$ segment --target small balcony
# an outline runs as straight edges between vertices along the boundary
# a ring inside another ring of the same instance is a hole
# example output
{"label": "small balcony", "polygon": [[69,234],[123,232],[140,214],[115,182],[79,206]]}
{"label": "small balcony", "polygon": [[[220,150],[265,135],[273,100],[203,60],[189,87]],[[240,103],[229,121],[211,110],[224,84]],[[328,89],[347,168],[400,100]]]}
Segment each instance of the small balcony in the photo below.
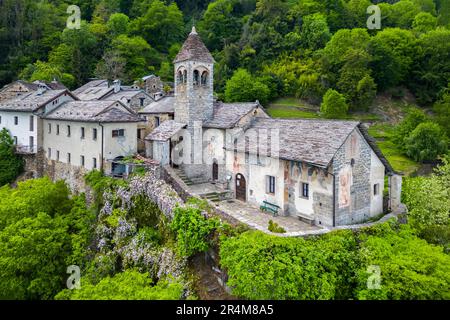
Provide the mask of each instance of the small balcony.
{"label": "small balcony", "polygon": [[26,145],[16,145],[16,146],[15,150],[17,154],[24,154],[22,155],[31,154],[36,154],[38,150],[38,147],[35,145],[30,146]]}

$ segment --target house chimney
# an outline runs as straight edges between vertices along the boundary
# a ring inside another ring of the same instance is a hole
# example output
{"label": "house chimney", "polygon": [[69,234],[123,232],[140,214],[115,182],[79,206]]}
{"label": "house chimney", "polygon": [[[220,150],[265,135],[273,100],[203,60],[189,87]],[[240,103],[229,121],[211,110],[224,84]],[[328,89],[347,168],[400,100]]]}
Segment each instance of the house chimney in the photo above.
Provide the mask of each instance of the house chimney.
{"label": "house chimney", "polygon": [[120,91],[121,85],[121,81],[118,79],[117,79],[113,81],[114,93],[118,93]]}

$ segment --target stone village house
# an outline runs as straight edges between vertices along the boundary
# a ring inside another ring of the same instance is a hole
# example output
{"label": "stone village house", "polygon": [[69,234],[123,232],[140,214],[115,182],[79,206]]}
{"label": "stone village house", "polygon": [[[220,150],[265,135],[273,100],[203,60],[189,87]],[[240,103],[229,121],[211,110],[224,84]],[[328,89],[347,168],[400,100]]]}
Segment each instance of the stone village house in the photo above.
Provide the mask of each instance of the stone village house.
{"label": "stone village house", "polygon": [[[282,215],[296,217],[313,225],[336,226],[359,223],[383,213],[385,206],[394,211],[400,206],[401,178],[394,171],[368,134],[363,125],[356,121],[297,119],[272,119],[258,102],[226,103],[215,100],[213,94],[214,59],[193,28],[174,61],[174,96],[169,95],[156,100],[142,89],[122,86],[119,81],[109,84],[107,80],[94,80],[73,91],[40,82],[32,84],[18,81],[0,90],[0,126],[8,129],[22,153],[26,154],[27,170],[34,172],[34,176],[48,175],[54,179],[65,179],[73,189],[83,190],[83,174],[92,169],[102,169],[108,174],[121,173],[124,169],[119,160],[141,151],[164,167],[177,167],[178,172],[192,183],[209,182],[222,189],[228,196],[258,208],[265,201],[278,206]],[[382,202],[386,192],[388,201]],[[384,183],[387,175],[387,191]],[[159,80],[152,77],[149,82]]]}
{"label": "stone village house", "polygon": [[[321,120],[300,119],[296,120],[271,119],[258,102],[246,103],[225,103],[213,100],[213,75],[214,59],[196,32],[194,27],[174,61],[175,85],[175,96],[151,103],[146,109],[147,118],[153,116],[156,121],[155,127],[146,137],[146,154],[161,164],[178,167],[191,182],[212,182],[231,191],[232,197],[259,207],[265,201],[279,206],[282,214],[297,217],[304,221],[323,226],[336,226],[359,223],[383,213],[383,195],[385,191],[385,176],[387,175],[388,208],[394,210],[400,205],[401,177],[397,175],[360,123],[355,121]],[[274,133],[278,143],[277,150],[270,150]],[[199,154],[202,161],[195,161]],[[166,115],[164,123],[161,115]]]}
{"label": "stone village house", "polygon": [[[120,159],[137,154],[137,134],[138,123],[143,121],[136,112],[122,102],[108,99],[86,99],[86,95],[80,94],[86,100],[81,100],[78,96],[66,89],[54,90],[42,84],[35,88],[28,84],[22,86],[28,90],[23,90],[18,94],[13,95],[17,90],[17,86],[8,86],[1,91],[6,98],[0,102],[0,128],[6,127],[17,145],[16,150],[23,155],[26,161],[26,170],[35,177],[48,175],[53,179],[65,179],[71,188],[80,190],[84,189],[83,176],[87,171],[94,169],[102,169],[108,174],[123,173],[125,166],[120,164]],[[114,95],[114,89],[106,86],[100,88],[104,94],[106,90]],[[23,80],[19,84],[27,84]]]}

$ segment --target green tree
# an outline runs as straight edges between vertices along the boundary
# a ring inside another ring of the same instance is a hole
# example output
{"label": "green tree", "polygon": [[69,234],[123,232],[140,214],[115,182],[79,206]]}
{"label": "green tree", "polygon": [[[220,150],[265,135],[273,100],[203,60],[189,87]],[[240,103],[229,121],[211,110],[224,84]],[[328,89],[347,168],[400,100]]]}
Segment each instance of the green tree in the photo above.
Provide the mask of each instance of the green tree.
{"label": "green tree", "polygon": [[16,155],[15,150],[14,142],[7,129],[3,128],[0,132],[0,186],[13,182],[22,171],[24,166],[23,160],[20,156]]}
{"label": "green tree", "polygon": [[444,93],[441,99],[435,103],[433,109],[436,114],[435,120],[438,123],[445,129],[447,135],[450,139],[450,85],[447,90]]}
{"label": "green tree", "polygon": [[415,32],[424,33],[435,29],[437,24],[437,18],[431,14],[426,12],[421,12],[415,16],[412,26]]}
{"label": "green tree", "polygon": [[[430,245],[425,241],[414,236],[408,226],[401,226],[399,231],[395,231],[393,226],[385,223],[372,230],[372,235],[362,234],[360,254],[361,260],[361,268],[358,273],[359,283],[357,290],[357,299],[405,300],[440,299],[450,299],[448,288],[450,281],[450,256],[444,253],[442,247]],[[370,266],[378,266],[381,272],[380,289],[368,288],[368,284],[374,274],[367,271]]]}
{"label": "green tree", "polygon": [[[337,88],[344,96],[352,109],[356,109],[359,107],[365,107],[366,102],[358,99],[365,94],[362,90],[368,90],[366,93],[372,94],[373,89],[367,89],[367,83],[370,71],[368,68],[370,57],[366,51],[360,50],[354,50],[352,49],[346,52],[346,62],[339,71],[340,75],[337,84]],[[360,90],[358,90],[358,86],[360,83],[366,87],[360,86]],[[369,105],[372,101],[368,101]]]}
{"label": "green tree", "polygon": [[0,200],[0,230],[11,224],[15,223],[24,218],[34,218],[38,213],[43,212],[53,217],[59,214],[70,212],[72,202],[69,198],[69,191],[63,180],[55,183],[51,182],[49,178],[32,179],[19,182],[16,188],[12,189],[8,186],[4,186],[0,190],[4,191]]}
{"label": "green tree", "polygon": [[412,131],[421,123],[428,121],[428,117],[421,109],[415,108],[410,108],[407,112],[406,116],[400,123],[396,128],[393,138],[393,140],[399,147],[403,149],[405,144],[405,138],[409,136]]}
{"label": "green tree", "polygon": [[73,87],[76,82],[76,80],[72,74],[62,72],[60,68],[47,62],[43,62],[38,60],[33,65],[29,65],[22,73],[21,76],[26,79],[30,81],[40,80],[41,81],[52,81],[56,79],[61,82],[68,87]]}
{"label": "green tree", "polygon": [[263,83],[253,78],[249,72],[244,69],[238,69],[233,75],[226,83],[225,92],[225,100],[228,102],[248,102],[252,101],[259,100],[261,104],[267,103],[270,92],[268,87]]}
{"label": "green tree", "polygon": [[419,5],[410,0],[401,0],[401,1],[394,3],[396,4],[381,6],[381,11],[386,18],[382,26],[396,27],[406,29],[410,28],[415,16],[420,13],[421,9]]}
{"label": "green tree", "polygon": [[342,118],[346,116],[348,110],[348,106],[344,96],[335,90],[331,89],[328,89],[323,98],[323,102],[321,104],[320,111],[322,115],[326,118]]}
{"label": "green tree", "polygon": [[166,5],[161,0],[155,0],[151,2],[145,15],[136,19],[131,22],[130,27],[131,32],[135,35],[143,37],[153,47],[163,52],[167,52],[169,47],[173,44],[179,42],[184,36],[184,32],[183,14],[178,8],[177,4],[173,1],[170,5]]}
{"label": "green tree", "polygon": [[410,177],[405,179],[402,189],[402,202],[406,204],[408,208],[408,218],[411,225],[421,233],[432,227],[439,226],[450,226],[450,217],[448,213],[450,206],[450,158],[442,158],[443,163],[435,169],[432,175],[425,177]]}
{"label": "green tree", "polygon": [[210,50],[217,50],[223,48],[223,46],[237,41],[239,38],[242,26],[242,21],[235,13],[235,6],[239,4],[239,2],[234,0],[219,0],[209,3],[208,7],[198,25],[201,36]]}
{"label": "green tree", "polygon": [[304,47],[315,50],[325,47],[326,43],[330,40],[331,34],[325,16],[321,14],[315,14],[313,15],[309,15],[304,17],[301,34],[301,41]]}
{"label": "green tree", "polygon": [[236,237],[223,238],[220,247],[220,256],[221,266],[225,268],[229,277],[228,284],[232,289],[233,294],[246,299],[347,299],[352,298],[352,289],[355,279],[356,257],[355,253],[356,243],[351,233],[347,231],[330,234],[317,239],[287,238],[267,235],[258,231],[248,231]]}
{"label": "green tree", "polygon": [[170,225],[171,229],[175,232],[177,241],[177,247],[178,251],[181,256],[189,257],[196,253],[205,251],[209,248],[210,244],[209,240],[211,235],[218,226],[218,221],[215,219],[208,219],[202,215],[202,207],[193,200],[190,201],[186,207],[177,207],[174,211],[174,217]]}
{"label": "green tree", "polygon": [[131,82],[136,79],[140,78],[145,75],[150,71],[154,70],[154,68],[160,64],[160,58],[158,52],[154,49],[141,37],[129,37],[125,35],[120,35],[112,41],[112,52],[116,53],[125,64],[124,77],[125,82]]}
{"label": "green tree", "polygon": [[355,103],[357,108],[363,110],[367,110],[373,101],[375,97],[377,92],[376,88],[377,88],[376,84],[373,79],[370,75],[365,75],[358,83],[356,89],[356,96]]}
{"label": "green tree", "polygon": [[108,30],[112,37],[114,37],[121,34],[126,34],[128,31],[129,21],[129,17],[126,15],[122,13],[115,13],[110,16],[108,21],[106,25]]}
{"label": "green tree", "polygon": [[350,0],[344,4],[345,8],[345,12],[346,28],[362,28],[366,27],[367,15],[367,9],[372,3],[368,0]]}
{"label": "green tree", "polygon": [[0,296],[4,299],[51,299],[63,286],[67,266],[64,262],[66,257],[66,253],[69,249],[70,241],[67,232],[67,226],[59,219],[52,219],[47,213],[39,213],[33,218],[25,218],[6,227],[0,233],[0,267],[2,271],[0,275]]}
{"label": "green tree", "polygon": [[373,71],[373,75],[379,89],[383,90],[407,82],[414,60],[416,53],[417,39],[411,31],[397,28],[388,28],[380,31],[371,39],[370,46],[370,50],[372,57],[370,66]]}
{"label": "green tree", "polygon": [[96,284],[91,284],[87,278],[81,278],[81,290],[63,290],[54,297],[58,300],[148,300],[178,300],[182,298],[183,291],[183,287],[180,283],[172,281],[161,281],[154,285],[152,279],[146,274],[133,270],[127,270],[110,277],[103,278]]}
{"label": "green tree", "polygon": [[[335,33],[327,44],[323,51],[322,60],[323,68],[327,78],[331,85],[335,86],[338,82],[342,72],[347,68],[347,72],[352,73],[353,65],[357,65],[360,71],[371,58],[369,51],[370,37],[366,29],[354,29],[350,30],[346,29],[341,29]],[[352,83],[349,93],[356,88],[356,83]],[[357,81],[359,81],[367,72],[363,72]],[[341,69],[346,65],[345,69]],[[349,79],[353,82],[352,78]]]}
{"label": "green tree", "polygon": [[433,161],[437,159],[439,155],[444,155],[448,149],[448,140],[442,129],[438,124],[430,122],[426,122],[420,124],[411,132],[409,136],[404,139],[406,154],[410,157],[417,161]]}
{"label": "green tree", "polygon": [[409,84],[415,94],[418,98],[419,102],[424,103],[435,102],[439,97],[440,92],[447,87],[450,76],[450,64],[447,62],[450,61],[450,30],[441,28],[434,30],[421,35],[418,42],[418,52],[415,57],[414,63],[415,67],[412,73],[413,76]]}

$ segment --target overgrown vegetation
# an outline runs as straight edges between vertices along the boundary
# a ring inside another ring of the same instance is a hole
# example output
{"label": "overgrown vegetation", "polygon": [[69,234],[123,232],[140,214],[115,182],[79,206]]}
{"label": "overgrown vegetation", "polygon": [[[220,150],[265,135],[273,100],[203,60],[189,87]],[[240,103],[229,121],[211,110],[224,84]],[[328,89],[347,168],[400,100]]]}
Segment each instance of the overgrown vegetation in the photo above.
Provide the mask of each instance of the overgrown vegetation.
{"label": "overgrown vegetation", "polygon": [[[5,186],[0,189],[0,266],[3,270],[0,276],[0,298],[11,299],[182,299],[192,297],[191,280],[186,271],[188,259],[211,248],[219,248],[221,266],[229,273],[228,283],[237,297],[252,299],[449,299],[448,286],[450,282],[449,231],[449,191],[450,161],[443,157],[442,164],[431,177],[408,178],[405,183],[403,198],[409,209],[407,225],[400,225],[392,220],[357,232],[341,231],[306,239],[271,236],[258,231],[234,228],[212,217],[209,205],[204,200],[194,199],[175,208],[172,221],[146,196],[146,181],[150,176],[135,176],[130,181],[114,182],[98,173],[90,173],[87,177],[102,200],[94,202],[92,209],[86,207],[84,195],[73,196],[62,181],[54,183],[47,178],[36,179],[20,182],[16,188]],[[81,290],[65,289],[68,265],[78,265],[81,271]],[[367,283],[372,281],[373,269],[381,272],[381,287],[369,288]],[[271,232],[283,231],[271,220]],[[99,212],[95,204],[101,203]]]}
{"label": "overgrown vegetation", "polygon": [[0,188],[0,267],[2,271],[0,275],[0,298],[5,299],[50,299],[65,286],[67,266],[74,264],[81,266],[86,264],[87,247],[91,238],[91,224],[93,220],[93,213],[85,206],[85,200],[83,195],[70,198],[68,189],[63,182],[52,183],[47,177],[18,183],[17,188],[13,189],[7,186]]}
{"label": "overgrown vegetation", "polygon": [[275,233],[284,233],[287,231],[282,227],[277,224],[277,223],[272,220],[270,220],[269,219],[268,230]]}
{"label": "overgrown vegetation", "polygon": [[[363,231],[359,234],[354,234],[350,231],[336,232],[320,237],[306,240],[301,238],[283,238],[267,235],[257,231],[249,231],[237,237],[225,238],[221,244],[220,258],[222,266],[226,268],[229,276],[228,284],[233,288],[233,294],[250,299],[449,299],[448,286],[450,282],[450,257],[442,251],[442,247],[433,246],[415,236],[408,226],[399,226],[391,221]],[[378,266],[381,271],[381,289],[371,289],[366,286],[371,275],[368,266]]]}
{"label": "overgrown vegetation", "polygon": [[[306,0],[210,0],[194,2],[186,0],[143,0],[121,1],[115,0],[39,1],[23,0],[19,2],[9,0],[1,2],[0,7],[0,86],[18,78],[29,80],[59,80],[71,88],[79,87],[93,77],[112,79],[119,78],[129,84],[150,73],[158,74],[165,81],[173,81],[173,69],[172,62],[193,24],[216,60],[214,76],[215,91],[219,98],[229,102],[258,100],[264,105],[279,98],[296,97],[313,104],[318,108],[312,112],[294,109],[288,112],[281,108],[270,111],[275,117],[317,117],[321,103],[323,116],[345,118],[368,111],[376,95],[391,92],[393,98],[402,98],[405,88],[414,95],[420,108],[433,106],[434,120],[443,130],[429,124],[421,125],[405,145],[409,150],[403,154],[417,161],[435,161],[437,156],[448,148],[449,81],[450,75],[450,3],[440,0],[412,0],[376,1],[383,15],[381,30],[367,30],[367,8],[372,2],[368,0],[342,0],[330,1]],[[66,10],[70,3],[81,7],[82,20],[80,29],[66,29],[65,24],[68,17]],[[433,148],[422,152],[423,145],[429,145]]]}
{"label": "overgrown vegetation", "polygon": [[20,156],[16,155],[15,150],[14,141],[5,127],[0,132],[0,186],[13,182],[22,171],[24,166],[24,161]]}
{"label": "overgrown vegetation", "polygon": [[178,254],[187,257],[194,255],[196,253],[206,251],[211,245],[211,236],[215,230],[219,227],[220,223],[216,218],[208,218],[202,215],[202,208],[197,199],[193,198],[187,204],[187,206],[177,207],[174,212],[174,218],[171,223],[171,228],[176,234]]}
{"label": "overgrown vegetation", "polygon": [[429,242],[445,246],[447,253],[450,249],[450,159],[447,157],[442,159],[443,164],[437,168],[432,176],[426,177],[417,177],[405,179],[402,195],[402,200],[407,206],[409,210],[409,219],[412,226],[417,230],[418,234]]}
{"label": "overgrown vegetation", "polygon": [[[346,231],[337,231],[321,236],[306,239],[300,238],[285,238],[267,235],[258,231],[248,231],[241,234],[221,238],[220,251],[221,265],[227,270],[229,277],[228,283],[233,289],[233,294],[248,299],[444,299],[450,299],[448,288],[450,283],[449,229],[450,223],[449,207],[450,191],[450,163],[448,158],[443,158],[442,163],[431,177],[406,178],[402,199],[408,207],[408,224],[401,225],[392,220],[356,232]],[[372,285],[378,271],[380,276],[378,286],[369,287],[368,282]]]}

